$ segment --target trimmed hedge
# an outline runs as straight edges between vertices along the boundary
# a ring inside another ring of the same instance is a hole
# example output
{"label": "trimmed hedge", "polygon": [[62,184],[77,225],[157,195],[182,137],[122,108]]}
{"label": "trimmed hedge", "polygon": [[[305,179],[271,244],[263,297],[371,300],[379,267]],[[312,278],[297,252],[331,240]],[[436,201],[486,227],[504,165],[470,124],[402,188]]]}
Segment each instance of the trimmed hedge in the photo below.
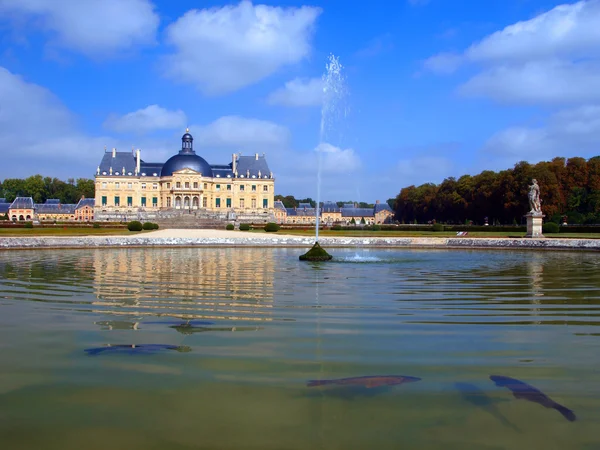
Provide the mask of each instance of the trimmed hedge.
{"label": "trimmed hedge", "polygon": [[372,231],[381,231],[381,225],[375,224],[372,227]]}
{"label": "trimmed hedge", "polygon": [[275,232],[279,231],[280,228],[278,224],[277,223],[269,222],[264,226],[264,230],[267,232]]}
{"label": "trimmed hedge", "polygon": [[128,231],[142,231],[143,227],[142,223],[139,221],[132,221],[127,224]]}
{"label": "trimmed hedge", "polygon": [[33,228],[33,222],[29,221],[27,221],[26,223],[25,221],[24,228],[29,228],[29,229]]}
{"label": "trimmed hedge", "polygon": [[249,231],[251,229],[250,224],[246,223],[241,223],[239,226],[239,230],[242,231]]}
{"label": "trimmed hedge", "polygon": [[226,230],[234,230],[235,227],[233,226],[235,225],[230,223],[226,225]]}
{"label": "trimmed hedge", "polygon": [[440,232],[444,231],[445,228],[443,224],[437,223],[436,223],[431,227],[432,231],[436,232]]}
{"label": "trimmed hedge", "polygon": [[560,231],[560,227],[557,223],[551,222],[547,222],[542,225],[542,232],[545,234],[559,233]]}
{"label": "trimmed hedge", "polygon": [[154,229],[154,224],[150,222],[144,222],[142,226],[143,230],[150,230]]}

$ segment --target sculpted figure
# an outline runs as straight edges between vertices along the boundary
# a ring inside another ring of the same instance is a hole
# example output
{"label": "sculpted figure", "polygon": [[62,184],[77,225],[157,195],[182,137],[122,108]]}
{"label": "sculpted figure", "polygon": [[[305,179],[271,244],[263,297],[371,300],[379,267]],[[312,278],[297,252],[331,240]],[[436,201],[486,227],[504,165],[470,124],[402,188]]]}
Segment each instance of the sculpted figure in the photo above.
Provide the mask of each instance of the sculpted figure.
{"label": "sculpted figure", "polygon": [[531,209],[530,212],[539,214],[542,212],[541,210],[540,189],[536,179],[532,179],[532,185],[529,186],[529,191],[528,195],[529,201],[529,205]]}

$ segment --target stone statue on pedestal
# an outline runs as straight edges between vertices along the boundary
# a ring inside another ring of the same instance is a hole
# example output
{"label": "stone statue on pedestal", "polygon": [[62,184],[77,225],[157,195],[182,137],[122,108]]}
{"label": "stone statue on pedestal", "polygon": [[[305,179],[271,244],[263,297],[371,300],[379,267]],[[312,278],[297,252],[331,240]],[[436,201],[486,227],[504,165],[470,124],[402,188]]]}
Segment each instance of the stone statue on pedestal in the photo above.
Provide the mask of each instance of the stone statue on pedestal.
{"label": "stone statue on pedestal", "polygon": [[540,189],[536,179],[532,179],[532,183],[529,187],[529,192],[528,194],[530,210],[530,214],[538,215],[542,214],[541,208]]}
{"label": "stone statue on pedestal", "polygon": [[543,214],[541,208],[540,189],[536,179],[532,179],[532,183],[529,187],[529,191],[528,195],[530,210],[525,216],[527,219],[527,231],[526,238],[543,238],[542,229]]}

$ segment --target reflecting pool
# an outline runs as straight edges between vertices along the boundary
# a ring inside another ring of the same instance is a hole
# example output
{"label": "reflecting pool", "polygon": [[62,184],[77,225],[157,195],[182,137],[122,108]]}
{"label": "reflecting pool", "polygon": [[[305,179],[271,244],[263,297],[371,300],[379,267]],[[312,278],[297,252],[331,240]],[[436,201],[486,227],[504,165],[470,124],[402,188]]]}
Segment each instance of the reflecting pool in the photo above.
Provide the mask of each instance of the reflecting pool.
{"label": "reflecting pool", "polygon": [[[328,263],[305,263],[297,259],[306,249],[264,248],[166,248],[158,249],[103,249],[0,252],[0,441],[6,449],[408,449],[600,449],[600,362],[600,260],[597,253],[461,250],[401,250],[329,249],[335,260]],[[518,393],[519,381],[539,390]],[[574,414],[543,404],[546,397]]]}

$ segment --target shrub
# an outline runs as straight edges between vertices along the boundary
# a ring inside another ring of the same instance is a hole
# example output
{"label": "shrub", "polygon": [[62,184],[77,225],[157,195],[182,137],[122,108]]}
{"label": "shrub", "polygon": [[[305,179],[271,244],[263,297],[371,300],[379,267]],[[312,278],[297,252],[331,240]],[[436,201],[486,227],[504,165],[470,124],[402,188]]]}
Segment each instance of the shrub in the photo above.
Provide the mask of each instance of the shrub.
{"label": "shrub", "polygon": [[350,222],[352,225],[355,225],[356,223],[355,219],[353,217]]}
{"label": "shrub", "polygon": [[142,231],[143,227],[142,223],[138,221],[132,221],[127,224],[128,231]]}
{"label": "shrub", "polygon": [[234,224],[229,223],[229,224],[226,225],[226,230],[234,230]]}
{"label": "shrub", "polygon": [[265,225],[264,230],[267,232],[275,232],[279,231],[280,228],[278,224],[276,223],[270,222]]}
{"label": "shrub", "polygon": [[159,230],[159,225],[157,223],[153,223],[153,229],[157,230],[158,228]]}
{"label": "shrub", "polygon": [[33,228],[33,223],[31,221],[27,221],[26,223],[25,221],[24,228],[29,228],[29,229]]}
{"label": "shrub", "polygon": [[437,232],[445,231],[444,230],[444,225],[439,223],[434,223],[436,224],[432,225],[432,231]]}
{"label": "shrub", "polygon": [[93,228],[97,229],[100,228],[100,224],[98,223],[93,223]]}
{"label": "shrub", "polygon": [[560,231],[560,227],[557,223],[551,222],[547,222],[542,225],[542,229],[543,233],[549,234],[554,233],[559,233]]}
{"label": "shrub", "polygon": [[376,224],[372,226],[372,230],[375,231],[379,231],[381,230],[381,226],[377,224]]}
{"label": "shrub", "polygon": [[142,225],[142,229],[145,230],[153,230],[154,228],[154,224],[150,222],[146,222]]}
{"label": "shrub", "polygon": [[341,231],[342,230],[342,226],[340,225],[333,225],[331,228],[331,230],[337,231]]}
{"label": "shrub", "polygon": [[239,229],[241,231],[249,231],[250,229],[250,224],[245,223],[241,223],[243,224],[240,224]]}

